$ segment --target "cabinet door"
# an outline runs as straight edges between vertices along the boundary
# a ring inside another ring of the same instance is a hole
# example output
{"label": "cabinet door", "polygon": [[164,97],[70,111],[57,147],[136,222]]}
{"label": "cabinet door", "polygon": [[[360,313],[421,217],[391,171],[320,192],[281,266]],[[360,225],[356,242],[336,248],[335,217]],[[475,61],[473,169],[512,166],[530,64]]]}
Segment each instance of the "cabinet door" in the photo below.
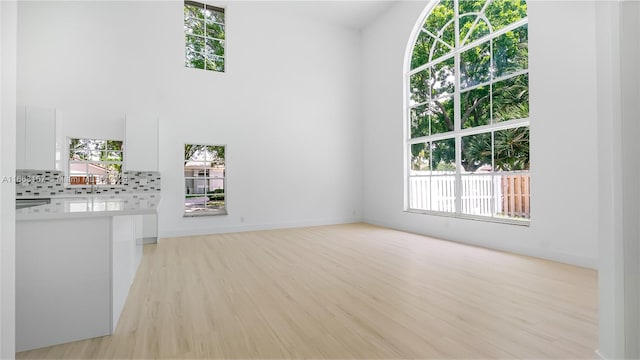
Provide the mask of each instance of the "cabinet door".
{"label": "cabinet door", "polygon": [[136,255],[136,236],[135,215],[129,215],[127,216],[113,216],[112,221],[112,295],[113,299],[112,308],[112,329],[115,330],[126,301],[129,292],[130,286],[137,270]]}
{"label": "cabinet door", "polygon": [[159,167],[158,163],[159,159],[158,154],[159,149],[158,144],[158,120],[157,116],[143,116],[127,114],[125,124],[125,157],[124,161],[126,170],[158,171]]}
{"label": "cabinet door", "polygon": [[25,221],[17,221],[16,226],[16,345],[17,351],[21,351],[111,334],[111,223],[108,217],[96,218]]}
{"label": "cabinet door", "polygon": [[24,107],[18,109],[16,136],[17,134],[16,145],[17,145],[16,152],[17,168],[45,170],[51,170],[55,168],[56,137],[56,109],[47,108]]}

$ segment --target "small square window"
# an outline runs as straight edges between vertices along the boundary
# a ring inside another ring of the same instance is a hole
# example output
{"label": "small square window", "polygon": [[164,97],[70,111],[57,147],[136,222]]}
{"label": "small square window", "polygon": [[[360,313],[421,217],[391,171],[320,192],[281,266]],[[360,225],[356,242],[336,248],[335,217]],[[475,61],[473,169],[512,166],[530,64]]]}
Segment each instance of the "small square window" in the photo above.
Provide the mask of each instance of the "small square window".
{"label": "small square window", "polygon": [[68,181],[70,185],[114,185],[122,183],[121,175],[124,157],[123,148],[123,142],[119,140],[87,139],[82,138],[69,138]]}

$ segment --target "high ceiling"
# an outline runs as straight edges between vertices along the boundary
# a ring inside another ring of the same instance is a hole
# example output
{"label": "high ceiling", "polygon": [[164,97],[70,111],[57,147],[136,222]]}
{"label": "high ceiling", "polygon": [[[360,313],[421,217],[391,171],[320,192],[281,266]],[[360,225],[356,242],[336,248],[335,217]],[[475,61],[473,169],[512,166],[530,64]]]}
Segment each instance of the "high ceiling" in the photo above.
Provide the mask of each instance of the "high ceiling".
{"label": "high ceiling", "polygon": [[383,13],[391,8],[398,0],[327,0],[323,1],[309,0],[292,1],[287,5],[292,5],[307,15],[349,27],[359,29],[363,28]]}

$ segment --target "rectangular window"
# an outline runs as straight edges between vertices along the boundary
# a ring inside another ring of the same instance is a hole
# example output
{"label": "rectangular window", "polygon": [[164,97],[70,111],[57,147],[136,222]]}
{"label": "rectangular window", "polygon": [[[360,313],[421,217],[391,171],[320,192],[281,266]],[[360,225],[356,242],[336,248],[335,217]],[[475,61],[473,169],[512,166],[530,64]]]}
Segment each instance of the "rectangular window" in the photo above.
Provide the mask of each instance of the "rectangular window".
{"label": "rectangular window", "polygon": [[184,212],[185,216],[213,215],[226,214],[226,199],[225,195],[226,181],[226,172],[225,149],[225,145],[208,145],[186,144],[184,148],[184,167],[185,193]]}
{"label": "rectangular window", "polygon": [[185,55],[185,67],[224,72],[225,70],[225,12],[223,8],[213,6],[193,1],[184,1],[184,8]]}
{"label": "rectangular window", "polygon": [[108,140],[76,138],[69,138],[69,163],[68,172],[70,185],[110,185],[121,184],[121,176],[123,160],[124,156],[123,151],[123,142],[119,140]]}

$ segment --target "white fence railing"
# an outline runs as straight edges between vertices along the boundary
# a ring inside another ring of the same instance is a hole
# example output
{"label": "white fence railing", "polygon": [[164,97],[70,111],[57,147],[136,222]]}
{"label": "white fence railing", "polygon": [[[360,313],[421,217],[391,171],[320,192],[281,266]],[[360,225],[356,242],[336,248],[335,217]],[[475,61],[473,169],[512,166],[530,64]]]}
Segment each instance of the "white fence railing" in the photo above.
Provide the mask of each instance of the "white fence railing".
{"label": "white fence railing", "polygon": [[[461,213],[465,214],[485,216],[502,215],[512,217],[529,218],[530,214],[529,174],[522,172],[511,172],[499,174],[461,174]],[[409,205],[411,209],[450,212],[456,212],[455,191],[455,175],[437,175],[435,176],[412,176],[409,180],[410,189]]]}

